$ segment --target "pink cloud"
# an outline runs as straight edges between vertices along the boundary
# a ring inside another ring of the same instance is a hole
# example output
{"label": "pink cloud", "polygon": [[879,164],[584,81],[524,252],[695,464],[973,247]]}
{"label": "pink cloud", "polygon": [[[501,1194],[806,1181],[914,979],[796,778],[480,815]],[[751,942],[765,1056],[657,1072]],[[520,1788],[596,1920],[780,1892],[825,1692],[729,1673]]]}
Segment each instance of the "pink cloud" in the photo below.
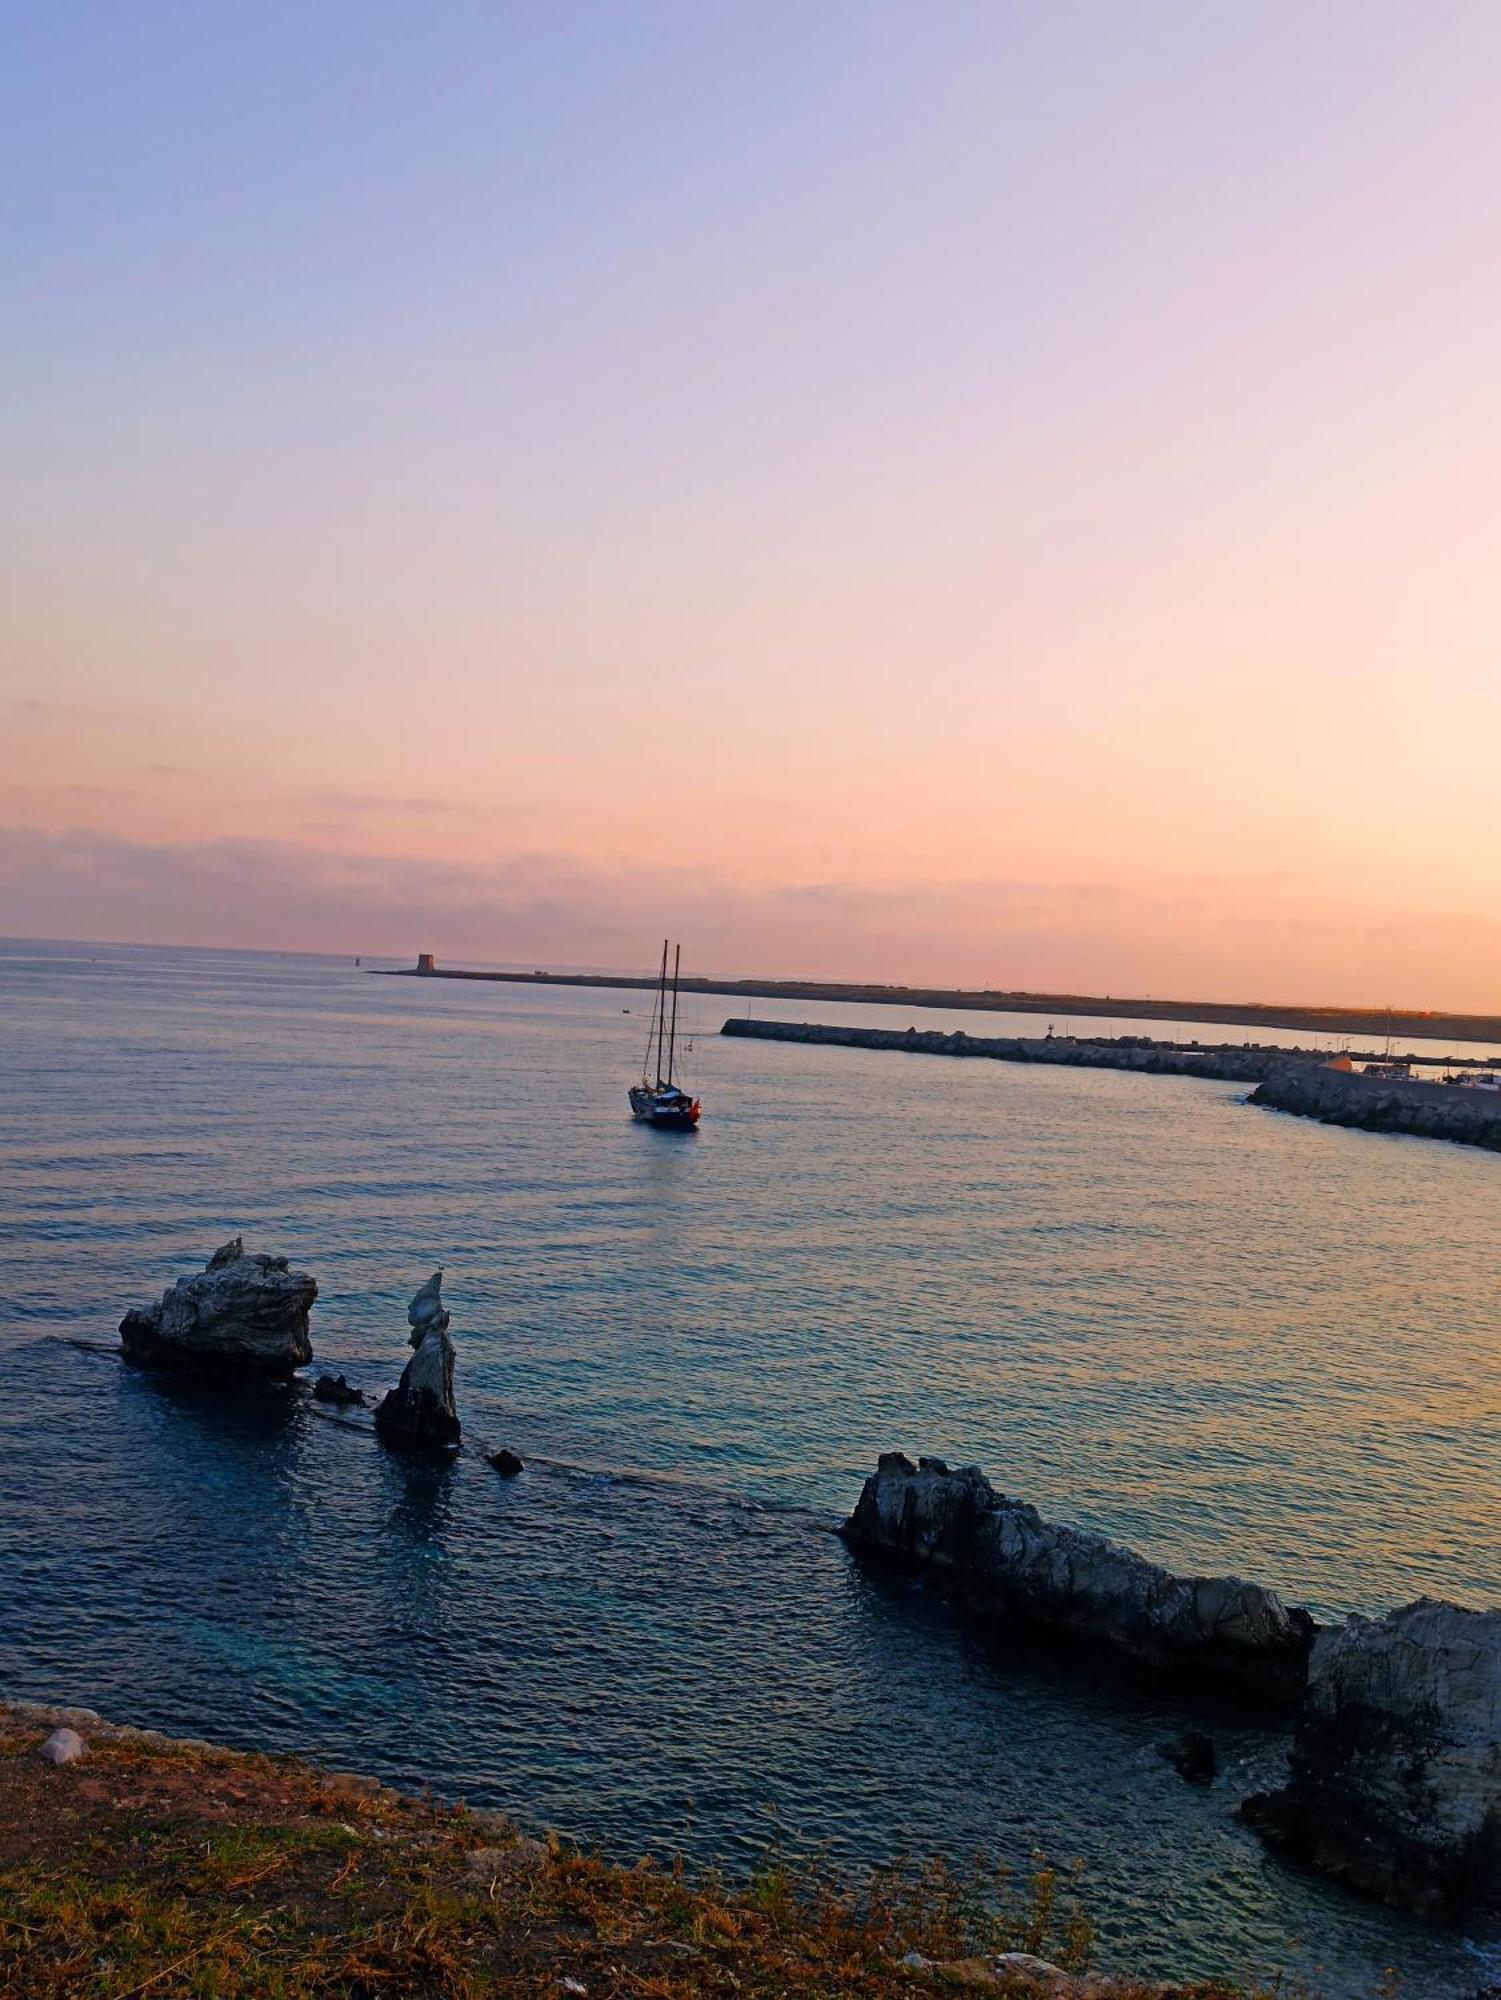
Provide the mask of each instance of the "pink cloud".
{"label": "pink cloud", "polygon": [[1304,908],[1295,879],[1269,871],[1240,878],[1189,877],[1170,892],[1152,895],[1103,880],[971,878],[884,889],[831,879],[751,888],[714,867],[614,868],[544,851],[515,851],[484,865],[393,853],[370,856],[312,842],[241,839],[150,843],[91,832],[51,833],[0,827],[0,930],[11,934],[412,956],[420,948],[458,961],[627,968],[644,965],[665,929],[685,938],[694,970],[714,974],[779,974],[1162,995],[1466,1006],[1483,1003],[1501,974],[1501,927],[1477,938],[1474,925],[1427,912],[1408,918],[1407,945],[1422,952],[1427,976],[1391,994],[1377,976],[1392,960],[1391,918]]}

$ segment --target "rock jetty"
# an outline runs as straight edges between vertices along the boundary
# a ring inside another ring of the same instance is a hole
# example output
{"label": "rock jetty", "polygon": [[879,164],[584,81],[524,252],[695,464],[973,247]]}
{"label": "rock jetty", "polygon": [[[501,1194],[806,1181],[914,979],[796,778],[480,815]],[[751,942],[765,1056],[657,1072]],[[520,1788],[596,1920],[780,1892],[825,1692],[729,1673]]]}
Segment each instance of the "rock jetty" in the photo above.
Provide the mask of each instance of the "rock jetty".
{"label": "rock jetty", "polygon": [[215,1251],[203,1272],[177,1282],[153,1305],[128,1311],[118,1326],[126,1358],[145,1365],[215,1374],[285,1378],[312,1359],[308,1313],[318,1294],[315,1279],[303,1272],[290,1270],[287,1258],[247,1253],[239,1236]]}
{"label": "rock jetty", "polygon": [[1294,1708],[1302,1698],[1315,1627],[1307,1611],[1286,1607],[1274,1592],[1232,1576],[1183,1578],[1098,1535],[1045,1521],[1034,1507],[998,1494],[976,1466],[952,1470],[939,1458],[922,1458],[916,1466],[900,1452],[882,1455],[842,1533],[856,1550],[928,1567],[949,1578],[969,1606],[988,1617],[1051,1630],[1175,1672],[1227,1684],[1258,1698]]}
{"label": "rock jetty", "polygon": [[1278,1068],[1252,1092],[1250,1103],[1365,1131],[1443,1139],[1501,1151],[1501,1091],[1378,1077],[1312,1064]]}
{"label": "rock jetty", "polygon": [[441,1269],[420,1288],[408,1306],[409,1343],[415,1351],[403,1371],[399,1385],[382,1399],[375,1412],[375,1427],[385,1442],[401,1449],[452,1451],[460,1444],[461,1428],[454,1400],[453,1378],[455,1354],[449,1334],[450,1316],[441,1301]]}
{"label": "rock jetty", "polygon": [[1327,1059],[1322,1052],[1228,1044],[1210,1047],[1158,1042],[1140,1035],[1090,1041],[1069,1037],[977,1037],[962,1031],[876,1029],[731,1017],[722,1025],[722,1036],[1078,1068],[1106,1068],[1146,1074],[1183,1076],[1255,1084],[1290,1064],[1318,1065]]}
{"label": "rock jetty", "polygon": [[1268,1842],[1295,1859],[1390,1904],[1432,1919],[1454,1920],[1474,1905],[1501,1902],[1501,1612],[1468,1611],[1449,1603],[1423,1599],[1373,1621],[1359,1618],[1320,1634],[1312,1656],[1307,1697],[1294,1731],[1286,1787],[1245,1800],[1240,1813]]}

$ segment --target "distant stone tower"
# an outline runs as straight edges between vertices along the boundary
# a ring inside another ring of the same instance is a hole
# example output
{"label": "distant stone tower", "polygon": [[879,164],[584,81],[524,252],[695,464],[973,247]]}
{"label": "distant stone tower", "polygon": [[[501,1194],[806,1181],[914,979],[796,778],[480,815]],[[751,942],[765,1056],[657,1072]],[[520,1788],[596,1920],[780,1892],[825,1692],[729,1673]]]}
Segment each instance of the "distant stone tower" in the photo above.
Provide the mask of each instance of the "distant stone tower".
{"label": "distant stone tower", "polygon": [[416,969],[418,974],[431,974],[435,972],[435,954],[428,952],[418,954]]}

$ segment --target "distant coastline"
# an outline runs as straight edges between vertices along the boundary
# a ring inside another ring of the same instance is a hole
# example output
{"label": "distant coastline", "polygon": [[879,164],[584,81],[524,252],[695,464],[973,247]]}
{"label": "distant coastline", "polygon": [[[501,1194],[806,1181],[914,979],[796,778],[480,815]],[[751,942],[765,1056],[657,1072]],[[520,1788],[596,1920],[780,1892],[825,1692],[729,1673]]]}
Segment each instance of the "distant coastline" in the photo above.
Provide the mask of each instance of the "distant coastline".
{"label": "distant coastline", "polygon": [[[827,1000],[846,1003],[1049,1015],[1060,1020],[1077,1017],[1188,1021],[1241,1027],[1299,1031],[1332,1036],[1395,1037],[1501,1043],[1501,1016],[1388,1009],[1191,1001],[802,980],[682,978],[683,993],[783,1000]],[[476,971],[434,965],[430,968],[369,968],[380,976],[437,978],[614,989],[650,989],[657,983],[654,976],[549,972]]]}

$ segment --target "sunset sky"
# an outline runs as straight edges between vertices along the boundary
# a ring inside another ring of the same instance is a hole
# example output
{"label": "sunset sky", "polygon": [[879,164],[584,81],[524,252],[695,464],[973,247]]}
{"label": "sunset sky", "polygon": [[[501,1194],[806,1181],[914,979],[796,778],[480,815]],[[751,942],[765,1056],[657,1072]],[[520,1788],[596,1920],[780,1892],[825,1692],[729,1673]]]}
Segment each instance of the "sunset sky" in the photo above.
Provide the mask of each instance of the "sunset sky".
{"label": "sunset sky", "polygon": [[1468,4],[740,0],[205,5],[41,0],[4,7],[0,61],[0,933],[635,967],[671,929],[693,969],[1207,996],[1501,1008],[1501,6]]}

